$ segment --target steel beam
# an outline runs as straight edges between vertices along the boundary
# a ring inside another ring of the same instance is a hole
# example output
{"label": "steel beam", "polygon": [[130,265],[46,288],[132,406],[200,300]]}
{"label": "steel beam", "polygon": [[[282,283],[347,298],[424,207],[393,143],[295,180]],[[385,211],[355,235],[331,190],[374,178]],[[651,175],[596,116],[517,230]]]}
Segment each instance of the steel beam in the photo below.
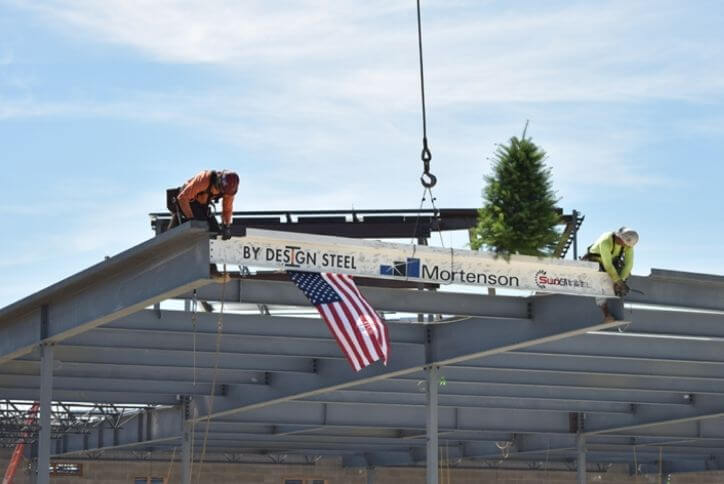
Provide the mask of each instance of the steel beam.
{"label": "steel beam", "polygon": [[[399,289],[368,287],[361,286],[360,290],[376,311],[393,311],[417,313],[449,314],[496,318],[510,318],[523,319],[528,318],[528,308],[529,298],[510,296],[490,296],[478,294],[421,291],[413,289]],[[291,283],[242,279],[228,282],[225,296],[227,302],[235,302],[300,306],[310,306],[309,300]],[[197,298],[215,301],[221,300],[221,292],[219,287],[208,286],[197,291]],[[192,294],[188,293],[180,297],[191,298]]]}
{"label": "steel beam", "polygon": [[[574,371],[580,374],[588,374],[592,379],[601,376],[647,376],[653,379],[660,377],[671,378],[680,377],[698,381],[704,379],[721,380],[724,367],[724,359],[706,360],[696,360],[697,356],[694,345],[689,359],[665,359],[652,354],[652,357],[634,356],[630,353],[623,353],[629,356],[619,356],[591,355],[585,352],[587,348],[580,347],[579,342],[590,339],[596,342],[596,346],[615,352],[622,353],[616,344],[620,340],[600,338],[595,335],[585,335],[569,339],[567,348],[558,347],[553,350],[549,344],[545,352],[536,350],[541,348],[533,348],[529,350],[507,353],[476,361],[469,362],[464,366],[468,368],[497,369],[501,371],[519,370],[519,372],[542,373],[561,371]],[[650,352],[652,338],[638,338],[638,353]]]}
{"label": "steel beam", "polygon": [[[306,431],[322,432],[326,435],[334,435],[361,428],[368,432],[374,429],[374,435],[394,436],[404,439],[424,439],[424,413],[418,410],[390,407],[369,408],[362,406],[337,407],[333,405],[326,405],[332,411],[326,424],[321,417],[320,406],[314,407],[300,401],[279,405],[274,411],[270,409],[241,415],[247,420],[213,419],[210,429],[214,432],[245,432],[268,433],[270,428],[279,429],[275,435],[287,435],[286,429],[293,429],[293,434],[302,434]],[[540,412],[495,410],[457,411],[441,408],[439,414],[440,430],[449,440],[478,440],[482,439],[505,440],[514,433],[546,436],[540,441],[532,441],[527,447],[546,449],[549,439],[551,446],[576,447],[572,440],[556,443],[558,438],[570,438],[567,416]],[[664,440],[709,442],[707,445],[719,445],[724,439],[724,420],[708,420],[706,426],[697,426],[695,421],[673,425],[638,429],[635,433],[625,432],[595,435],[597,441],[614,442],[658,443]],[[514,423],[507,425],[501,419],[523,419],[528,427]],[[355,419],[355,415],[373,412],[377,413],[363,420]],[[289,419],[290,414],[299,415],[297,419]]]}
{"label": "steel beam", "polygon": [[[451,457],[461,458],[462,462],[455,468],[462,469],[476,468],[491,469],[508,469],[543,470],[542,462],[547,462],[547,470],[558,470],[571,471],[571,465],[578,457],[575,445],[569,452],[535,456],[534,458],[518,458],[513,454],[504,460],[500,454],[483,460],[468,460],[465,456],[461,456],[458,448],[449,448]],[[414,466],[415,462],[410,453],[400,450],[394,450],[383,452],[364,452],[364,459],[360,454],[347,455],[343,456],[343,464],[348,467],[363,467],[367,461],[375,462],[375,466]],[[663,468],[664,474],[675,472],[690,472],[716,470],[721,458],[721,454],[691,456],[672,454],[664,462]],[[605,464],[631,464],[633,452],[629,449],[624,452],[602,452],[587,450],[586,455],[587,462]],[[639,463],[645,473],[658,473],[658,450],[654,453],[642,455]]]}
{"label": "steel beam", "polygon": [[[195,329],[192,323],[192,314],[185,311],[164,310],[159,319],[153,311],[146,310],[135,313],[92,331],[97,337],[93,339],[93,343],[112,347],[117,345],[109,344],[108,339],[111,335],[142,334],[156,340],[178,335],[187,337],[195,333],[200,338],[216,337],[219,314],[200,312],[195,315]],[[333,340],[327,328],[319,318],[306,318],[260,315],[246,315],[226,313],[223,319],[223,333],[225,337],[264,338],[298,338],[318,340]],[[423,343],[419,338],[419,330],[408,324],[392,324],[390,328],[390,338],[394,343]],[[79,339],[72,339],[68,344],[80,343]],[[230,281],[229,286],[233,285],[235,281]],[[230,286],[227,291],[234,292]]]}
{"label": "steel beam", "polygon": [[[623,373],[639,376],[681,376],[691,380],[708,376],[720,380],[721,369],[714,365],[724,365],[724,360],[717,353],[720,342],[707,339],[685,338],[673,339],[666,336],[653,340],[651,334],[640,335],[628,333],[591,334],[569,339],[563,345],[544,345],[524,352],[513,352],[476,362],[468,363],[467,367],[501,368],[506,371],[523,370],[533,373],[551,370],[596,372],[599,377],[605,372],[618,376]],[[100,328],[66,342],[74,346],[72,355],[67,355],[66,360],[84,351],[83,344],[105,348],[99,355],[114,351],[114,347],[122,346],[118,352],[154,349],[163,355],[164,348],[174,351],[190,350],[193,339],[190,318],[186,313],[164,312],[160,322],[152,312],[145,311],[132,316],[134,320],[127,323],[124,317],[122,327]],[[318,341],[333,342],[318,319],[226,315],[224,335],[231,341],[235,338],[252,339],[271,348],[267,356],[255,350],[253,358],[247,357],[247,361],[266,356],[271,361],[279,361],[273,344],[286,337],[298,338],[307,342]],[[200,315],[197,324],[198,352],[206,353],[213,348],[216,315]],[[390,324],[393,343],[419,343],[419,332],[412,324]],[[682,315],[678,326],[685,326],[693,330],[699,327]],[[710,317],[709,326],[722,326],[723,317],[716,319]],[[149,363],[164,364],[164,360],[156,357],[154,352]],[[139,359],[116,359],[107,362],[125,363]],[[174,366],[181,364],[181,360],[169,359],[168,364]],[[667,355],[674,356],[669,363],[662,361]],[[236,353],[243,356],[245,351],[242,345]],[[300,348],[299,357],[309,358]],[[290,352],[287,348],[282,354],[288,358]],[[629,357],[637,362],[622,361]],[[100,357],[93,362],[105,362]],[[276,371],[274,367],[267,367],[268,371]],[[261,351],[265,346],[257,345]]]}
{"label": "steel beam", "polygon": [[[485,389],[470,395],[450,393],[447,387],[455,386],[455,382],[451,382],[446,378],[446,388],[440,389],[439,400],[439,407],[468,408],[537,410],[558,412],[587,411],[593,413],[632,413],[631,403],[623,400],[619,402],[576,401],[568,401],[561,399],[531,397],[524,398],[502,397],[495,395],[495,391],[489,391]],[[388,405],[416,407],[425,405],[425,395],[419,393],[388,392],[368,389],[373,386],[368,384],[366,389],[341,390],[298,400],[334,404],[342,403],[364,405]]]}
{"label": "steel beam", "polygon": [[[166,381],[154,378],[143,379],[137,378],[112,378],[74,377],[64,377],[56,374],[54,381],[54,387],[57,391],[78,392],[78,397],[77,401],[86,401],[80,399],[88,397],[96,393],[117,393],[126,391],[130,393],[143,394],[176,395],[180,393],[192,395],[209,395],[211,384],[201,381],[194,385],[192,381]],[[20,375],[0,375],[0,388],[7,389],[30,389],[37,388],[41,378],[36,376]],[[94,398],[89,401],[100,401]]]}
{"label": "steel beam", "polygon": [[724,338],[724,312],[713,310],[684,311],[680,310],[668,310],[636,305],[627,305],[625,309],[625,318],[633,323],[625,329],[627,333],[641,333],[649,335],[671,335],[685,337]]}
{"label": "steel beam", "polygon": [[[213,407],[208,397],[196,398],[195,403],[197,419],[202,421],[208,414],[216,418],[269,407],[273,405],[394,377],[413,374],[432,364],[438,365],[461,362],[579,334],[592,330],[610,328],[622,322],[600,323],[600,310],[591,299],[569,296],[546,296],[532,301],[533,320],[471,319],[441,326],[429,327],[433,334],[430,350],[427,356],[423,345],[413,345],[412,350],[395,352],[388,366],[374,365],[358,373],[351,371],[347,364],[339,360],[319,360],[316,373],[310,375],[290,374],[273,374],[266,385],[229,385],[225,396],[215,396]],[[175,423],[164,428],[167,433],[153,434],[159,438],[179,438],[181,430],[180,418],[175,410],[157,410],[159,417],[165,414]],[[420,339],[424,341],[425,326],[416,326]],[[138,440],[129,441],[121,436],[119,442],[123,445],[134,445]],[[68,450],[81,448],[80,444],[68,441]],[[533,412],[532,420],[541,420],[540,414]],[[298,423],[298,416],[293,413],[295,421],[290,423]],[[276,415],[272,420],[281,423]],[[403,420],[411,421],[408,414]]]}
{"label": "steel beam", "polygon": [[639,408],[636,413],[631,415],[610,415],[605,418],[597,415],[590,415],[587,421],[585,434],[592,435],[606,433],[615,433],[636,431],[637,434],[640,429],[677,424],[685,424],[705,420],[718,419],[724,417],[724,406],[720,396],[711,395],[691,394],[691,404],[687,407],[670,408],[646,407]]}
{"label": "steel beam", "polygon": [[[664,363],[693,363],[722,365],[724,361],[721,350],[722,342],[705,338],[685,338],[649,337],[633,334],[613,332],[600,332],[568,341],[564,344],[556,342],[546,343],[531,349],[522,350],[520,353],[540,355],[564,355],[615,360],[628,360],[629,362],[658,360]],[[635,364],[630,365],[635,369]]]}
{"label": "steel beam", "polygon": [[[85,372],[98,373],[98,377],[120,377],[125,375],[134,376],[147,374],[149,366],[164,375],[169,375],[166,379],[182,379],[193,374],[193,351],[131,348],[91,347],[60,345],[55,349],[65,368],[70,372],[81,375]],[[247,355],[232,351],[219,353],[219,374],[226,372],[232,381],[233,374],[240,372],[258,372],[313,373],[313,359],[308,357],[291,357],[279,358],[273,355]],[[215,353],[207,351],[196,351],[196,369],[200,378],[205,373],[210,376],[214,366],[213,361]],[[342,354],[336,356],[341,360]]]}
{"label": "steel beam", "polygon": [[28,353],[42,341],[58,342],[151,305],[156,302],[185,293],[194,288],[209,284],[209,255],[208,232],[197,223],[190,222],[141,244],[0,310],[0,363]]}
{"label": "steel beam", "polygon": [[[470,367],[463,368],[459,367],[445,368],[445,375],[448,381],[475,384],[489,384],[530,386],[543,385],[558,386],[564,388],[594,388],[604,390],[625,390],[676,393],[691,393],[724,394],[724,378],[671,377],[653,376],[638,373],[622,374],[599,374],[590,372],[576,371],[573,362],[569,362],[571,369],[554,371],[527,369],[523,370],[511,369],[490,369]],[[642,352],[646,345],[642,344]]]}
{"label": "steel beam", "polygon": [[651,274],[647,277],[634,276],[629,279],[629,286],[644,293],[642,294],[632,291],[627,297],[627,301],[632,302],[692,308],[700,308],[720,310],[724,310],[724,276],[720,276],[656,269],[651,269]]}
{"label": "steel beam", "polygon": [[591,299],[571,296],[548,296],[534,299],[532,306],[533,320],[481,320],[474,318],[452,324],[434,326],[429,329],[432,333],[432,343],[427,356],[421,351],[412,351],[408,354],[393,358],[386,368],[379,365],[373,365],[354,375],[346,365],[338,361],[322,360],[318,366],[318,372],[312,379],[299,376],[275,375],[269,386],[254,393],[231,387],[226,397],[215,399],[213,409],[209,404],[209,399],[196,399],[199,418],[207,416],[218,417],[319,394],[417,372],[433,363],[440,366],[457,363],[581,334],[590,331],[618,326],[625,322],[602,323],[600,310]]}
{"label": "steel beam", "polygon": [[[724,310],[724,277],[656,269],[652,269],[649,277],[633,276],[629,281],[631,286],[645,293],[641,295],[633,292],[627,296],[627,302],[679,307]],[[500,300],[500,296],[473,295],[458,306],[454,305],[458,298],[450,304],[446,304],[446,293],[442,291],[435,307],[429,307],[432,303],[417,299],[411,290],[393,290],[391,295],[385,296],[387,289],[362,287],[362,291],[376,309],[409,312],[416,312],[473,315],[486,303],[492,303],[496,311],[501,311],[496,317],[522,317],[510,300]],[[297,294],[289,284],[274,282],[246,280],[241,283],[235,282],[231,285],[234,301],[253,303],[283,304],[305,306],[310,305],[301,294]],[[199,291],[199,297],[211,300],[220,300],[220,291],[212,287]],[[395,301],[395,295],[400,292],[410,294],[400,301]],[[278,297],[269,296],[275,292],[272,288],[277,288]],[[424,299],[428,294],[419,294]],[[190,293],[182,297],[191,298]]]}

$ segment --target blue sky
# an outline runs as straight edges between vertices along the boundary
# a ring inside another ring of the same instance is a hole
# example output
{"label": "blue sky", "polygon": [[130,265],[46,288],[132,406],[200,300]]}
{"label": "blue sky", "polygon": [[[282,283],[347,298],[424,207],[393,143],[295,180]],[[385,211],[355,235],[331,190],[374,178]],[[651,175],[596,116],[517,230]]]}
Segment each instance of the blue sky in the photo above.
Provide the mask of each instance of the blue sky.
{"label": "blue sky", "polygon": [[[243,176],[236,209],[287,209],[410,208],[418,206],[421,132],[414,0],[304,1],[0,0],[0,139],[3,181],[0,307],[150,237],[148,213],[164,208],[164,191],[204,168],[234,168]],[[634,273],[645,275],[653,267],[724,275],[722,210],[724,169],[724,4],[718,1],[505,1],[423,0],[428,126],[439,207],[477,207],[494,145],[520,133],[527,118],[531,137],[547,152],[561,206],[584,212],[582,246],[604,231],[628,224],[641,232]]]}

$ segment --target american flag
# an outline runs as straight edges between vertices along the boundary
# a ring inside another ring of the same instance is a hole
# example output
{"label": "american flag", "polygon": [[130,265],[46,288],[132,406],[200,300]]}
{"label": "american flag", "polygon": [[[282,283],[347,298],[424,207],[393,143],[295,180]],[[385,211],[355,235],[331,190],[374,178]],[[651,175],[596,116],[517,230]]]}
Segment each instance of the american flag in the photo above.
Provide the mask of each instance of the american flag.
{"label": "american flag", "polygon": [[362,295],[350,276],[341,274],[287,271],[291,279],[317,309],[351,365],[358,371],[381,358],[386,366],[388,358],[389,338],[387,328],[374,310]]}

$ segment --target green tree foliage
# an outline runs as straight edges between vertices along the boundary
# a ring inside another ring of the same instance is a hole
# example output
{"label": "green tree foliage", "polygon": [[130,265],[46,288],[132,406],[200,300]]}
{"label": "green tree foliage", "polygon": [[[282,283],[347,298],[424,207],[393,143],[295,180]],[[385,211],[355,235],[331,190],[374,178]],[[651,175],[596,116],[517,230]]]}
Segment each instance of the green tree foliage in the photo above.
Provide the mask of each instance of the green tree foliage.
{"label": "green tree foliage", "polygon": [[554,251],[561,234],[555,229],[561,218],[555,207],[558,201],[552,188],[551,171],[545,164],[545,152],[526,137],[524,132],[522,138],[512,137],[509,144],[499,145],[494,156],[493,175],[484,177],[487,185],[483,191],[484,206],[479,210],[478,223],[471,235],[471,247],[475,249],[484,248],[505,256],[516,253],[525,255],[548,256]]}

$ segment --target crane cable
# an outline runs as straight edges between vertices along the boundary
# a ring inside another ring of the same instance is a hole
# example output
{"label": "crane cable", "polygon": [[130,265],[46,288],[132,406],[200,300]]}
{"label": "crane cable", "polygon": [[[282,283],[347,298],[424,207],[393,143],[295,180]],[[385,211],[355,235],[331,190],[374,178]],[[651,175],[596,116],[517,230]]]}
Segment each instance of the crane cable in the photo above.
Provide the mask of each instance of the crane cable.
{"label": "crane cable", "polygon": [[430,173],[430,164],[432,157],[428,144],[426,125],[426,113],[425,96],[424,79],[423,56],[422,42],[421,17],[420,0],[417,0],[417,23],[418,35],[419,57],[421,92],[422,115],[423,133],[423,145],[421,153],[421,159],[423,163],[423,172],[420,178],[421,183],[426,189],[430,189],[436,185],[437,180],[436,176]]}
{"label": "crane cable", "polygon": [[418,237],[418,229],[421,212],[428,193],[433,210],[432,223],[432,230],[437,229],[440,236],[441,245],[444,247],[444,243],[439,220],[439,212],[435,204],[436,199],[432,192],[432,188],[437,184],[437,177],[430,172],[430,164],[432,156],[428,143],[426,124],[426,107],[423,57],[422,38],[421,15],[420,0],[416,0],[417,12],[417,23],[420,77],[421,95],[423,138],[423,145],[421,153],[421,159],[423,163],[423,172],[419,180],[423,186],[423,191],[419,206],[413,233],[412,238],[414,257],[414,241]]}

